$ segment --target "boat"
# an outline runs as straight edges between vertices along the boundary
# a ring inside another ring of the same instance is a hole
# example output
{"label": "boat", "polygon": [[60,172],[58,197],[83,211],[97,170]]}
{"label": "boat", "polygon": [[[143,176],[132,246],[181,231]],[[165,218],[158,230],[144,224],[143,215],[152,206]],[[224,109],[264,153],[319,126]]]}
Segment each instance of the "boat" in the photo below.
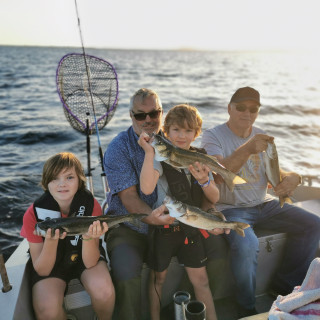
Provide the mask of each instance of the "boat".
{"label": "boat", "polygon": [[[6,262],[5,266],[11,288],[8,292],[0,292],[0,299],[1,319],[28,320],[35,320],[31,299],[31,292],[29,282],[29,272],[30,266],[28,250],[28,243],[25,238]],[[268,230],[257,230],[260,244],[260,250],[258,260],[256,296],[257,300],[256,307],[260,315],[244,318],[250,320],[266,320],[272,303],[276,299],[268,291],[270,281],[280,261],[287,234],[281,233],[275,233]],[[210,284],[214,297],[218,320],[232,320],[237,319],[236,309],[233,298],[234,284],[230,268],[220,268],[218,280]],[[179,290],[187,290],[191,287],[187,282],[183,266],[179,265],[175,257],[171,261],[167,278],[163,288],[162,304],[163,308],[161,319],[168,320],[174,319],[173,294]],[[96,319],[91,305],[90,298],[78,280],[71,280],[64,300],[64,305],[69,319]],[[292,198],[295,204],[319,215],[320,201],[320,176],[303,176],[302,183],[295,191]],[[147,283],[149,272],[148,266],[144,265],[142,272],[142,307],[144,319],[148,319],[147,310]],[[320,256],[320,247],[316,256]],[[228,266],[228,261],[224,261],[225,265]]]}

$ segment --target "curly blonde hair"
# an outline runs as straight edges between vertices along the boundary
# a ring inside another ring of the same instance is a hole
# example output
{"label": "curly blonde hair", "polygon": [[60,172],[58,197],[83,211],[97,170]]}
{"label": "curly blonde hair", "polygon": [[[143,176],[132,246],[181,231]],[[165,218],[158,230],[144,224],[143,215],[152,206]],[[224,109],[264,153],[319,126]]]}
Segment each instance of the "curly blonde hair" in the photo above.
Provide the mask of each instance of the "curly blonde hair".
{"label": "curly blonde hair", "polygon": [[166,116],[164,121],[163,130],[166,135],[169,133],[169,129],[171,125],[175,124],[182,128],[188,127],[195,130],[195,138],[199,136],[201,132],[202,122],[202,118],[199,112],[196,107],[186,104],[177,105],[170,109]]}

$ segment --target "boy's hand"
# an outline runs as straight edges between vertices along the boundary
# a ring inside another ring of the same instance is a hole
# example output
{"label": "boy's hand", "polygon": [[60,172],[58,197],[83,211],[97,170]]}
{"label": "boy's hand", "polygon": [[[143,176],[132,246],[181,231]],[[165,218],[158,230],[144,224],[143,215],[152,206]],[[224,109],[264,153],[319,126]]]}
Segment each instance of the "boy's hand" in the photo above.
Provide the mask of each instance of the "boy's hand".
{"label": "boy's hand", "polygon": [[205,165],[198,162],[193,163],[195,164],[189,166],[188,168],[191,173],[196,180],[200,183],[202,184],[206,183],[209,179],[209,174],[210,170],[208,166]]}
{"label": "boy's hand", "polygon": [[138,142],[138,143],[145,152],[150,152],[154,153],[154,149],[153,148],[150,144],[151,137],[145,132],[142,132],[139,137]]}
{"label": "boy's hand", "polygon": [[95,221],[90,225],[87,233],[82,236],[84,240],[85,239],[100,238],[101,235],[108,231],[108,226],[106,222],[103,222],[101,227],[101,224],[99,220]]}
{"label": "boy's hand", "polygon": [[[60,236],[60,230],[58,229],[56,229],[53,236],[51,234],[51,228],[50,228],[46,231],[45,240],[55,240],[64,239],[67,235],[66,231],[65,233],[64,231]],[[34,234],[36,234],[35,232],[34,230]]]}

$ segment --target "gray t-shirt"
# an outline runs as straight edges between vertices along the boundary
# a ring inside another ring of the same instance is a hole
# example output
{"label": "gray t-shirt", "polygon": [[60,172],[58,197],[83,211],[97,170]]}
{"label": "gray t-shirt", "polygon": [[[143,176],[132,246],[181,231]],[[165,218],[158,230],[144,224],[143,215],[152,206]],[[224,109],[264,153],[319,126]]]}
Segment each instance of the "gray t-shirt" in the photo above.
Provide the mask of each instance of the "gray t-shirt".
{"label": "gray t-shirt", "polygon": [[[235,185],[234,191],[230,192],[225,183],[216,184],[220,191],[220,199],[216,204],[217,210],[222,210],[237,207],[252,207],[273,199],[274,198],[267,193],[267,182],[264,156],[265,158],[265,151],[258,154],[252,154],[244,165],[237,174],[246,180],[248,183],[239,185]],[[203,133],[201,145],[206,150],[209,155],[219,155],[224,158],[229,156],[239,147],[248,141],[250,138],[259,133],[265,133],[264,131],[254,126],[249,137],[245,138],[242,138],[234,134],[229,128],[226,123],[223,124],[207,130]]]}

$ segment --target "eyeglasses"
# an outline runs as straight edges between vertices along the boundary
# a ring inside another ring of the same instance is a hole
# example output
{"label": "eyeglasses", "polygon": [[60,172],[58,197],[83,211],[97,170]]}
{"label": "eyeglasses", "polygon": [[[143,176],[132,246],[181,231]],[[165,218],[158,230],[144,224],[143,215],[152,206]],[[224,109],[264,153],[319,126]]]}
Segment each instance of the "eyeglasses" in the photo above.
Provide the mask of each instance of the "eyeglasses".
{"label": "eyeglasses", "polygon": [[238,105],[235,105],[236,110],[240,112],[244,112],[248,109],[250,113],[252,113],[253,114],[258,112],[260,108],[260,106],[248,107],[244,105],[240,105],[242,104]]}
{"label": "eyeglasses", "polygon": [[134,116],[136,120],[141,121],[145,120],[148,115],[151,119],[155,119],[159,117],[159,116],[162,111],[162,109],[158,109],[147,113],[142,112],[140,113],[135,113],[131,110],[132,115]]}

